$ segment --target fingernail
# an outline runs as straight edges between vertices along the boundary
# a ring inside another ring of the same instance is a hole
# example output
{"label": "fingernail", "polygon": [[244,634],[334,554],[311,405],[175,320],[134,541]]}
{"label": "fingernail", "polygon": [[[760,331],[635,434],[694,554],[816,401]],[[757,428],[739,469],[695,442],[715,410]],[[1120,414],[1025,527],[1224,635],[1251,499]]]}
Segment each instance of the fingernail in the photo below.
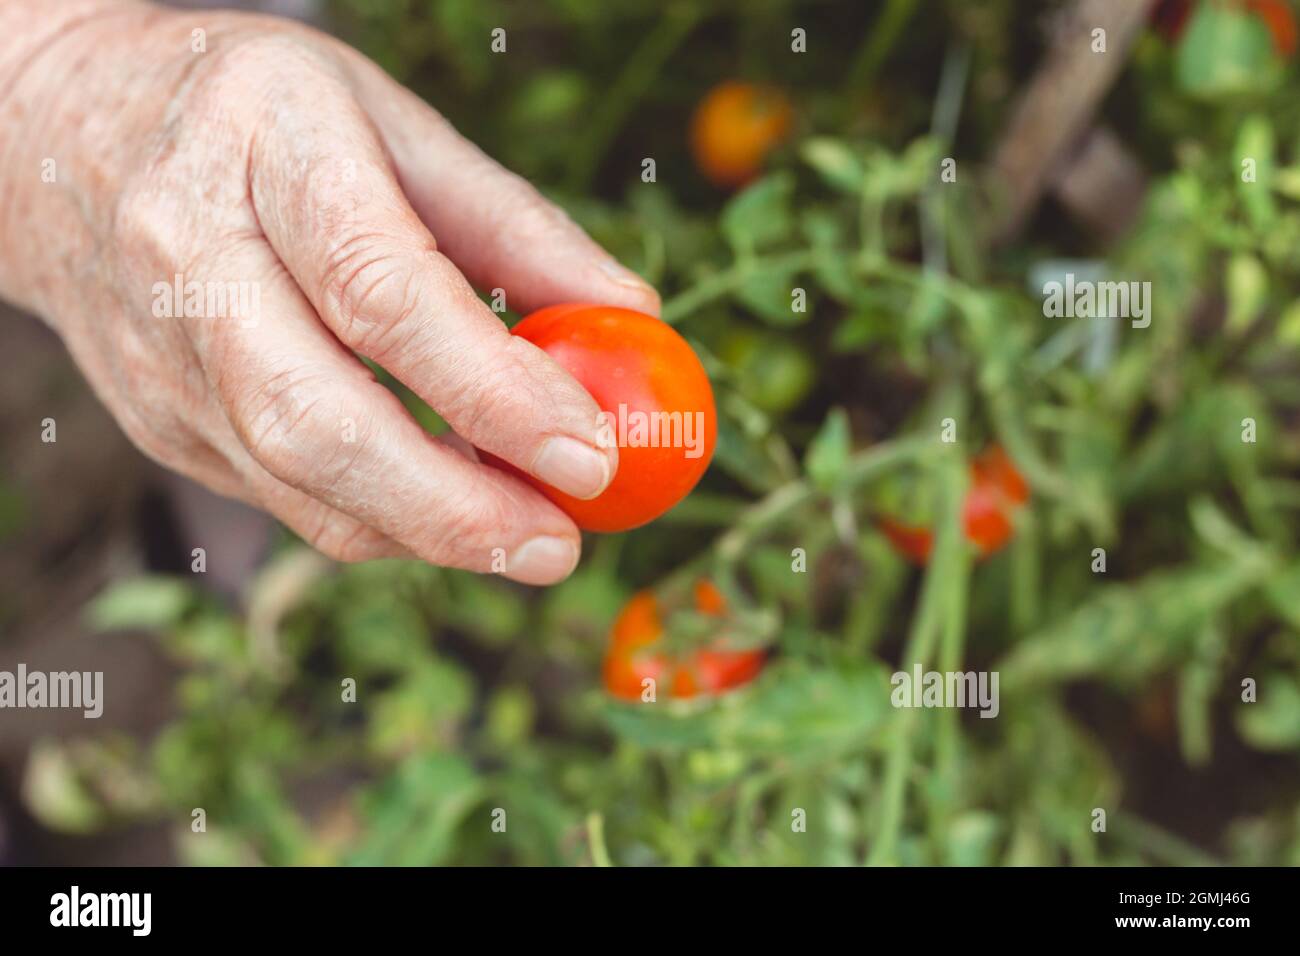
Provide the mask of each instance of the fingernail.
{"label": "fingernail", "polygon": [[550,438],[544,443],[535,460],[531,471],[539,479],[560,491],[581,499],[591,499],[600,494],[610,482],[611,470],[607,456],[591,446],[571,438],[561,436]]}
{"label": "fingernail", "polygon": [[576,565],[578,558],[578,548],[569,540],[551,536],[539,536],[528,541],[517,550],[508,562],[506,572],[512,579],[529,584],[548,584],[556,582],[568,576]]}
{"label": "fingernail", "polygon": [[601,260],[600,266],[601,271],[618,284],[628,288],[640,291],[652,291],[648,283],[634,272],[628,269],[613,259]]}

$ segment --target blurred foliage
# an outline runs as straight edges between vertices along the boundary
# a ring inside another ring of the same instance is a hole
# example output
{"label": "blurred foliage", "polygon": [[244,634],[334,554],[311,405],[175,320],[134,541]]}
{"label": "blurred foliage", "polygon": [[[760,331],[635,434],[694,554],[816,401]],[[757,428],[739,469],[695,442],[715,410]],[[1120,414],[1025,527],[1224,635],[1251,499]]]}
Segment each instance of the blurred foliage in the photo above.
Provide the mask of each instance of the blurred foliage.
{"label": "blurred foliage", "polygon": [[[32,765],[50,824],[80,831],[126,814],[174,819],[182,858],[200,863],[851,864],[1300,863],[1300,560],[1295,551],[1300,425],[1300,81],[1254,25],[1196,19],[1178,43],[1147,34],[1105,111],[1153,176],[1139,223],[1118,246],[1103,248],[1060,216],[1044,217],[1014,246],[994,251],[983,240],[977,170],[1039,54],[1049,4],[926,2],[649,3],[338,0],[337,29],[445,112],[469,136],[553,195],[604,245],[664,291],[664,315],[695,343],[715,380],[721,422],[717,458],[700,490],[664,520],[630,534],[592,539],[573,579],[547,591],[401,562],[330,568],[287,544],[237,615],[175,581],[125,581],[91,609],[99,625],[153,627],[184,670],[173,723],[146,746],[48,749]],[[718,582],[741,625],[770,632],[774,658],[755,685],[715,701],[614,704],[598,688],[603,641],[616,611],[636,588],[679,584],[705,573]],[[712,83],[732,75],[781,86],[799,106],[800,130],[761,180],[728,198],[691,170],[684,136],[692,106]],[[977,564],[958,533],[965,459],[992,440],[1006,447],[1034,489],[1009,550]],[[1152,282],[1150,328],[1105,319],[1047,319],[1029,274],[1056,258],[1088,259],[1104,276]],[[999,718],[888,706],[889,674],[920,661],[926,668],[999,670],[1003,691]],[[927,514],[938,534],[928,570],[914,570],[889,548],[874,519],[902,511]],[[808,29],[809,55],[789,53],[791,24]],[[959,157],[958,183],[939,184],[939,159]],[[491,54],[488,33],[507,27],[508,54]],[[938,441],[943,418],[958,422],[957,445]],[[1108,833],[1091,832],[1093,807],[1108,809]],[[657,158],[658,182],[640,182],[644,156]],[[206,810],[207,833],[189,832],[193,807]],[[1241,703],[1243,679],[1256,681],[1258,703]],[[1256,159],[1256,181],[1242,182],[1242,156]],[[806,311],[792,310],[793,287],[806,291]]]}

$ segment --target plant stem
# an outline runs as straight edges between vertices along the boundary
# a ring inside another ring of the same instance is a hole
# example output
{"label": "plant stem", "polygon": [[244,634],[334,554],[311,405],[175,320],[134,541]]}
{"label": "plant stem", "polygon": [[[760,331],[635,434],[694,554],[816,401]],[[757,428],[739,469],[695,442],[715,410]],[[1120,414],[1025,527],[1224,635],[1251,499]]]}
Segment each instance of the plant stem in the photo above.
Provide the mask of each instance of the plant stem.
{"label": "plant stem", "polygon": [[[662,319],[669,324],[675,324],[705,305],[734,291],[755,274],[773,272],[794,273],[814,268],[826,253],[824,249],[803,248],[769,255],[747,258],[695,284],[668,300],[662,310]],[[948,275],[930,273],[914,265],[874,257],[866,259],[857,258],[850,260],[851,267],[864,278],[886,279],[917,287],[930,285],[958,309],[967,309],[976,293],[960,281]]]}
{"label": "plant stem", "polygon": [[[940,792],[932,807],[931,834],[936,844],[946,837],[956,803],[959,775],[960,737],[959,710],[953,706],[940,710],[935,745],[935,763]],[[971,568],[968,548],[957,548],[958,566],[950,578],[944,615],[938,669],[942,673],[959,671],[963,660],[966,631],[966,617]],[[960,489],[959,500],[964,500],[966,483],[964,473],[958,472],[957,477]]]}
{"label": "plant stem", "polygon": [[[958,614],[952,610],[953,592],[949,582],[966,576],[960,572],[964,561],[960,514],[965,478],[955,458],[947,464],[945,480],[940,483],[940,512],[946,518],[938,524],[934,553],[925,577],[918,611],[900,662],[901,666],[920,666],[923,672],[933,653],[941,621],[949,622]],[[905,807],[906,787],[914,756],[912,746],[919,709],[910,707],[901,710],[895,719],[894,734],[886,760],[877,834],[867,858],[867,865],[896,865]],[[919,693],[921,688],[913,688],[913,693]]]}
{"label": "plant stem", "polygon": [[794,272],[813,267],[817,261],[817,254],[809,248],[797,251],[749,258],[707,278],[669,300],[662,309],[662,319],[669,324],[674,324],[704,305],[737,289],[753,274],[772,271]]}
{"label": "plant stem", "polygon": [[[791,482],[777,489],[741,514],[732,528],[717,540],[714,547],[722,561],[734,562],[747,552],[760,535],[819,494],[810,481],[804,479]],[[850,491],[902,462],[916,458],[932,444],[916,437],[877,445],[859,452],[850,458],[840,481],[840,490]]]}
{"label": "plant stem", "polygon": [[609,855],[605,842],[603,828],[603,815],[593,811],[587,815],[586,825],[589,847],[591,852],[593,865],[597,867],[610,867],[614,865]]}

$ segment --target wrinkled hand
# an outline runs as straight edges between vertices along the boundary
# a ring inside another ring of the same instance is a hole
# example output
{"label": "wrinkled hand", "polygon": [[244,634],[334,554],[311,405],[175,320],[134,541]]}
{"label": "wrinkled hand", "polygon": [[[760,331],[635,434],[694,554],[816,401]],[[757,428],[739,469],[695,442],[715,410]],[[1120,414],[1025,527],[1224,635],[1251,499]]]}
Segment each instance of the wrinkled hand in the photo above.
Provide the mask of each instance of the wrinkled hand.
{"label": "wrinkled hand", "polygon": [[[132,441],[153,458],[215,490],[262,506],[327,555],[346,561],[407,554],[445,566],[504,573],[529,584],[560,581],[577,563],[580,534],[565,515],[522,481],[478,463],[467,441],[576,496],[593,497],[609,484],[618,452],[597,442],[598,408],[582,388],[538,349],[509,333],[471,287],[504,288],[510,307],[521,312],[559,301],[599,301],[657,313],[657,296],[526,184],[460,137],[438,114],[344,44],[295,24],[250,15],[167,12],[141,4],[89,0],[66,4],[41,41],[0,53],[0,294],[47,318]],[[357,356],[390,370],[445,418],[462,440],[431,438]],[[15,16],[13,4],[0,3],[0,27]]]}

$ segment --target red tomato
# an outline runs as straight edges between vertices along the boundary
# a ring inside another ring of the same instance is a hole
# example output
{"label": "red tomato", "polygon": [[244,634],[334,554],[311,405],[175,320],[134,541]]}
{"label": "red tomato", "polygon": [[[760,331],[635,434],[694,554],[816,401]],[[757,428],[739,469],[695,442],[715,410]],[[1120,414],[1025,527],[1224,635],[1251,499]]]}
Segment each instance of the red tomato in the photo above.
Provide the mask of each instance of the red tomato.
{"label": "red tomato", "polygon": [[708,467],[716,442],[717,423],[713,395],[705,370],[689,345],[672,327],[651,316],[628,309],[587,304],[565,304],[542,309],[524,318],[512,331],[544,350],[582,384],[607,416],[611,438],[618,442],[619,466],[612,483],[595,499],[583,500],[566,495],[488,455],[493,463],[511,470],[539,488],[583,529],[604,532],[622,531],[648,523],[669,510],[690,492]]}
{"label": "red tomato", "polygon": [[925,526],[909,526],[888,517],[882,517],[879,522],[879,527],[900,554],[919,565],[927,564],[933,545],[933,533]]}
{"label": "red tomato", "polygon": [[[1001,549],[1015,533],[1010,514],[1029,500],[1030,490],[1028,484],[1001,447],[993,444],[971,461],[971,484],[963,504],[962,518],[964,537],[976,547],[980,557],[986,557]],[[880,529],[900,553],[916,564],[924,565],[928,562],[933,545],[933,533],[927,527],[907,525],[885,516],[878,521]]]}
{"label": "red tomato", "polygon": [[[641,591],[632,597],[620,613],[613,626],[603,668],[604,684],[610,695],[632,701],[641,701],[644,680],[650,678],[673,699],[684,699],[703,694],[717,694],[749,683],[760,673],[766,656],[762,650],[730,650],[718,644],[701,648],[681,658],[653,649],[663,635],[658,603],[650,591]],[[699,581],[695,589],[695,607],[701,614],[724,616],[726,608],[722,595],[710,581]]]}
{"label": "red tomato", "polygon": [[976,546],[980,556],[985,557],[1002,548],[1012,536],[1013,527],[1007,513],[1006,503],[994,485],[976,483],[969,490],[963,506],[963,527],[966,538]]}
{"label": "red tomato", "polygon": [[1031,494],[1028,484],[1000,445],[992,445],[987,448],[971,462],[972,481],[976,485],[988,485],[996,489],[1011,502],[1018,505],[1026,502]]}

